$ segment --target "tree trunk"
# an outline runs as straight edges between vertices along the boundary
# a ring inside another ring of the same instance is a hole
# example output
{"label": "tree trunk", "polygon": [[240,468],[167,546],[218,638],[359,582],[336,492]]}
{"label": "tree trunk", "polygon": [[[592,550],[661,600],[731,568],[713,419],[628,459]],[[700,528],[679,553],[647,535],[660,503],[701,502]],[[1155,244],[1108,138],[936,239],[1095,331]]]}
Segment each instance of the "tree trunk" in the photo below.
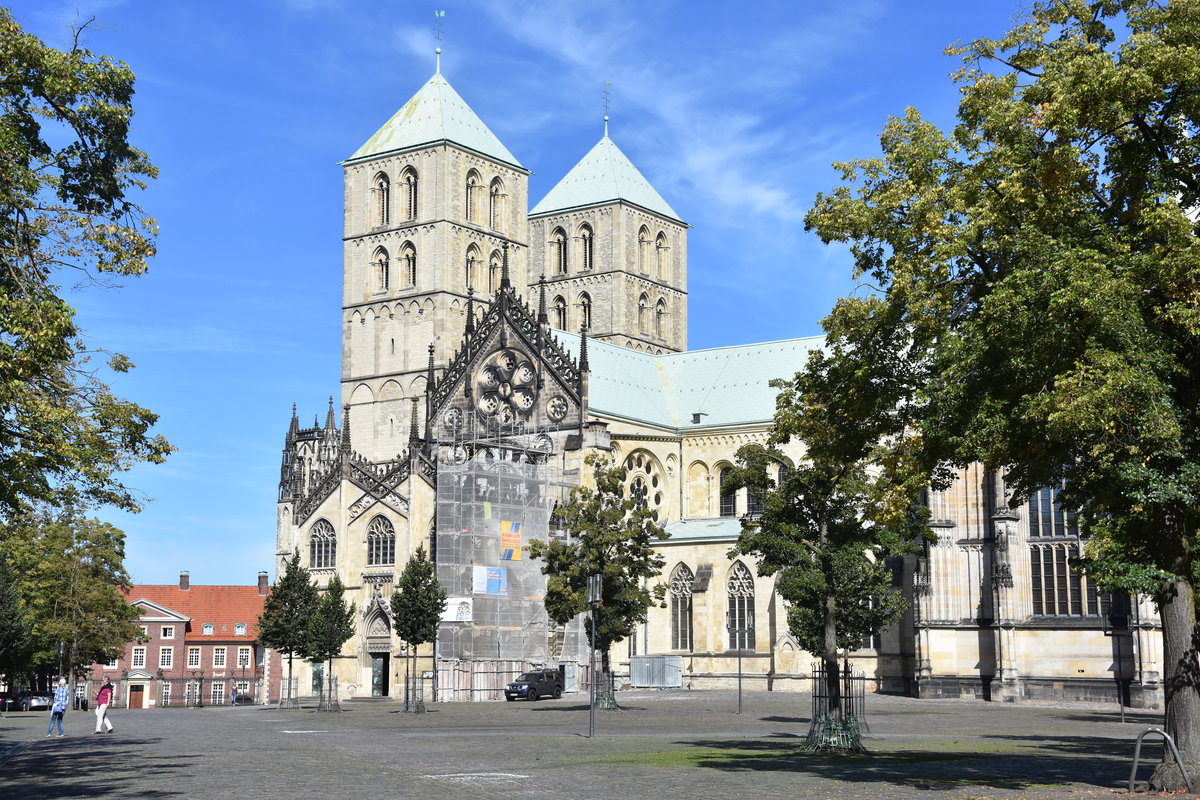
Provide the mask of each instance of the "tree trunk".
{"label": "tree trunk", "polygon": [[[1200,671],[1197,660],[1197,637],[1194,587],[1188,581],[1170,581],[1167,586],[1164,599],[1159,606],[1163,630],[1163,653],[1165,709],[1165,729],[1174,739],[1181,757],[1194,781],[1200,776]],[[1164,761],[1156,767],[1151,779],[1151,788],[1162,791],[1172,791],[1185,788],[1186,784],[1168,749],[1164,747]]]}
{"label": "tree trunk", "polygon": [[289,650],[288,655],[288,683],[285,692],[286,692],[285,707],[290,708],[292,700],[292,691],[294,686],[293,679],[293,663],[294,653]]}
{"label": "tree trunk", "polygon": [[[837,601],[834,591],[834,570],[832,560],[828,555],[822,554],[821,564],[826,590],[824,609],[824,629],[822,658],[825,676],[829,718],[842,719],[841,686],[838,659],[837,634]],[[824,523],[822,523],[822,541],[825,537]]]}

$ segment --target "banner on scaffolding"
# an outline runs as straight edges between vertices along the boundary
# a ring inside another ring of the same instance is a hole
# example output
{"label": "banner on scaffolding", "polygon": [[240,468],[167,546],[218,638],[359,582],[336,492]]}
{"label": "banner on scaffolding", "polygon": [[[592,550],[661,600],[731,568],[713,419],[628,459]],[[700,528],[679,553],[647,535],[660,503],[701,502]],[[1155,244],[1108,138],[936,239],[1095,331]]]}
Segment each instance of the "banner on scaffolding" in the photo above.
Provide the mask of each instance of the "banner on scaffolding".
{"label": "banner on scaffolding", "polygon": [[521,540],[521,522],[500,521],[500,545],[501,549],[500,558],[504,561],[522,561]]}
{"label": "banner on scaffolding", "polygon": [[506,569],[498,567],[473,566],[473,593],[479,594],[507,596],[508,590]]}

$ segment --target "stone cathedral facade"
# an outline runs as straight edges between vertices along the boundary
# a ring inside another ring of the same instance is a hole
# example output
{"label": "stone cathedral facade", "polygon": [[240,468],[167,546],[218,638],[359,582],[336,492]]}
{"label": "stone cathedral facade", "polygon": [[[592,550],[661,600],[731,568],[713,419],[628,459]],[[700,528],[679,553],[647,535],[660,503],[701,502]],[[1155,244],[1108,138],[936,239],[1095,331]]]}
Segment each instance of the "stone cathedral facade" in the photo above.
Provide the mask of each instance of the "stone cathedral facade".
{"label": "stone cathedral facade", "polygon": [[[277,558],[280,564],[296,550],[321,586],[337,573],[357,608],[357,630],[334,663],[341,697],[400,695],[407,645],[393,634],[389,600],[396,578],[418,546],[432,553],[451,598],[435,645],[420,647],[416,664],[439,699],[494,699],[511,674],[531,666],[558,666],[575,687],[588,659],[578,624],[555,626],[540,607],[545,581],[522,548],[533,537],[559,536],[553,510],[587,476],[583,458],[595,451],[626,467],[626,488],[653,510],[671,537],[661,544],[668,603],[613,653],[616,669],[638,684],[646,659],[671,665],[669,682],[691,688],[733,685],[739,653],[751,687],[804,689],[814,659],[789,636],[783,603],[752,561],[727,557],[743,516],[756,513],[757,497],[720,488],[738,446],[766,438],[775,407],[769,380],[798,372],[820,337],[687,351],[687,226],[606,133],[543,199],[529,207],[527,170],[438,72],[344,163],[343,355],[340,396],[310,428],[294,413],[286,434],[278,496]],[[1079,548],[1074,521],[1057,506],[1052,488],[1014,505],[998,475],[968,468],[950,490],[928,493],[936,542],[892,566],[896,585],[913,603],[904,620],[847,655],[878,690],[928,696],[1123,698],[1136,705],[1156,705],[1160,698],[1160,627],[1151,603],[1098,594],[1070,560]],[[300,694],[321,676],[308,666],[301,668]],[[804,455],[795,443],[785,455],[793,463]]]}

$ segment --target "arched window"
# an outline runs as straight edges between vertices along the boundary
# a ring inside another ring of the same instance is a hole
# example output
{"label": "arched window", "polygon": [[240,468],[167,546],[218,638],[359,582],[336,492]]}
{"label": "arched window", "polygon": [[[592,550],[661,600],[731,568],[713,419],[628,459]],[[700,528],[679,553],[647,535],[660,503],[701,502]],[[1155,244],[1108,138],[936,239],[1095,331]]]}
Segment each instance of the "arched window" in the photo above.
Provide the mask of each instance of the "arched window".
{"label": "arched window", "polygon": [[720,469],[718,482],[719,486],[719,513],[721,517],[731,517],[735,516],[735,505],[736,491],[732,489],[726,490],[725,485],[732,471],[730,467]]}
{"label": "arched window", "polygon": [[467,289],[473,289],[475,282],[475,274],[477,266],[481,263],[478,248],[473,244],[467,248],[465,260],[465,285]]}
{"label": "arched window", "polygon": [[567,238],[565,232],[562,228],[555,228],[551,235],[551,260],[554,267],[555,274],[566,274],[567,270]]}
{"label": "arched window", "polygon": [[560,330],[567,330],[567,305],[565,299],[561,296],[556,296],[552,303],[554,318],[554,326]]}
{"label": "arched window", "polygon": [[747,515],[754,517],[759,517],[763,514],[765,501],[765,493],[750,486],[747,491]]}
{"label": "arched window", "polygon": [[478,171],[472,169],[467,173],[465,189],[465,217],[468,222],[476,222],[477,208],[477,194],[481,181]]}
{"label": "arched window", "polygon": [[638,304],[638,328],[640,333],[647,333],[648,323],[647,317],[649,312],[648,306],[649,302],[647,294],[642,294],[639,299]]}
{"label": "arched window", "polygon": [[489,192],[489,227],[493,230],[501,230],[502,208],[503,197],[505,197],[503,183],[499,178],[494,178],[490,185]]}
{"label": "arched window", "polygon": [[594,269],[594,233],[592,228],[588,224],[584,224],[579,227],[580,253],[580,269],[587,271]]}
{"label": "arched window", "polygon": [[404,273],[407,287],[416,287],[417,283],[417,255],[416,250],[411,242],[406,242],[402,245],[401,252],[401,262]]}
{"label": "arched window", "polygon": [[637,263],[638,271],[642,273],[647,273],[650,264],[649,251],[652,242],[648,228],[643,226],[638,230],[637,249]]}
{"label": "arched window", "polygon": [[669,265],[667,237],[664,233],[660,231],[655,238],[655,251],[656,273],[659,278],[665,281],[669,279]]}
{"label": "arched window", "polygon": [[581,315],[581,324],[590,330],[592,326],[592,301],[589,295],[585,292],[580,294],[579,299],[579,303]]}
{"label": "arched window", "polygon": [[372,189],[375,201],[374,219],[375,225],[386,225],[390,220],[390,182],[386,173],[380,173],[375,177]]}
{"label": "arched window", "polygon": [[407,167],[403,172],[401,178],[405,191],[405,216],[407,220],[413,220],[417,219],[418,213],[418,176],[416,170],[411,167]]}
{"label": "arched window", "polygon": [[376,249],[372,261],[374,267],[376,291],[388,291],[390,283],[390,268],[389,255],[386,249],[381,247]]}
{"label": "arched window", "polygon": [[666,317],[667,313],[665,299],[660,298],[657,303],[655,309],[655,315],[654,322],[656,338],[663,338],[666,327]]}
{"label": "arched window", "polygon": [[686,565],[680,563],[672,574],[670,584],[671,604],[671,649],[688,651],[692,650],[692,592],[694,575]]}
{"label": "arched window", "polygon": [[499,288],[502,269],[502,261],[500,251],[493,251],[489,259],[488,276],[488,288],[490,294],[494,294]]}
{"label": "arched window", "polygon": [[310,531],[310,569],[330,569],[334,567],[336,562],[336,536],[333,526],[326,520],[320,519],[312,527]]}
{"label": "arched window", "polygon": [[385,565],[393,565],[395,558],[395,536],[394,529],[390,521],[382,516],[376,516],[369,525],[367,538],[368,554],[367,560],[368,566]]}
{"label": "arched window", "polygon": [[729,647],[733,650],[755,650],[754,613],[754,582],[750,571],[742,562],[737,561],[731,570],[727,590],[728,602],[727,623],[729,634]]}

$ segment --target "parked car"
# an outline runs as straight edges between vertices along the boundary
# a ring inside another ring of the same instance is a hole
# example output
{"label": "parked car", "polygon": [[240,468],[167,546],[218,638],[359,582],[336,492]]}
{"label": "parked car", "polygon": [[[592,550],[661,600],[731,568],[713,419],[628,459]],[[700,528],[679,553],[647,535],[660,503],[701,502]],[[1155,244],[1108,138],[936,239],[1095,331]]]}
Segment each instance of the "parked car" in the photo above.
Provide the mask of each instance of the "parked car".
{"label": "parked car", "polygon": [[12,693],[7,691],[2,691],[0,694],[0,712],[15,710],[15,706]]}
{"label": "parked car", "polygon": [[52,703],[52,696],[48,693],[29,690],[23,690],[16,693],[11,703],[17,710],[24,711],[49,709]]}
{"label": "parked car", "polygon": [[508,684],[505,689],[505,697],[507,701],[512,701],[519,697],[534,701],[544,696],[551,696],[557,699],[561,697],[563,690],[563,683],[561,675],[555,670],[533,670],[522,674],[513,682]]}

